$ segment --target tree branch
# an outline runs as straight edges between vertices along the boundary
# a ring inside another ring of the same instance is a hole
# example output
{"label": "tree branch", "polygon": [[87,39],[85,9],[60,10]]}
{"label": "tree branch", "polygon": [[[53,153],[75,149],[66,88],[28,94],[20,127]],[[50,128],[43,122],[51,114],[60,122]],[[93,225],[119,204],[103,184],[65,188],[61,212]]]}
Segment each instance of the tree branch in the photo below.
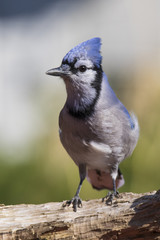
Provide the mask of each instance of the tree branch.
{"label": "tree branch", "polygon": [[47,239],[117,239],[160,239],[160,189],[159,191],[150,193],[140,194],[126,193],[120,194],[119,198],[114,200],[112,206],[107,206],[100,200],[83,201],[83,207],[78,209],[79,210],[75,213],[71,207],[62,208],[62,203],[50,203],[35,205],[30,204],[28,205],[23,204],[21,205],[0,206],[0,240],[21,239],[30,240]]}

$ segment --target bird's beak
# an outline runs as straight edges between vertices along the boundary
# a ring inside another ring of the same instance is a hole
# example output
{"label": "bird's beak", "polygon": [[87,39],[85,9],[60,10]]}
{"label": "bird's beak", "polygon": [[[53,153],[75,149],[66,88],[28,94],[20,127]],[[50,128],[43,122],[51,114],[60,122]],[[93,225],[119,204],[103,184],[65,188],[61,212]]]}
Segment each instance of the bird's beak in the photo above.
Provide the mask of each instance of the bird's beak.
{"label": "bird's beak", "polygon": [[57,76],[61,76],[61,77],[65,75],[67,75],[67,71],[64,71],[61,66],[60,67],[51,69],[46,72],[47,75]]}

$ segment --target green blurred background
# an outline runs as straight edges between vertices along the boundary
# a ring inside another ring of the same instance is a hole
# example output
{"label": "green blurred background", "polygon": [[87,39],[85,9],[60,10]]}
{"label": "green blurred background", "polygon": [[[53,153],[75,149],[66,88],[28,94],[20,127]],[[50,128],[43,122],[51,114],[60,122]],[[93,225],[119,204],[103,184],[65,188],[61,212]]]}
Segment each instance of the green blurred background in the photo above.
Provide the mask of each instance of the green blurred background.
{"label": "green blurred background", "polygon": [[[8,204],[29,203],[42,203],[52,201],[60,201],[72,198],[79,182],[78,169],[62,147],[58,134],[58,116],[66,98],[65,86],[62,80],[44,75],[48,69],[59,66],[64,55],[77,44],[90,38],[98,36],[102,38],[103,68],[107,75],[110,83],[117,95],[129,110],[134,111],[139,119],[140,129],[140,136],[138,144],[132,156],[121,164],[121,169],[124,175],[126,183],[119,191],[145,192],[159,189],[160,177],[160,122],[160,40],[160,0],[136,0],[126,1],[111,0],[105,1],[88,0],[76,1],[30,0],[26,1],[16,0],[12,3],[8,0],[1,0],[0,5],[0,203]],[[107,191],[97,191],[92,188],[89,183],[85,180],[81,193],[83,199],[99,198],[105,195]]]}

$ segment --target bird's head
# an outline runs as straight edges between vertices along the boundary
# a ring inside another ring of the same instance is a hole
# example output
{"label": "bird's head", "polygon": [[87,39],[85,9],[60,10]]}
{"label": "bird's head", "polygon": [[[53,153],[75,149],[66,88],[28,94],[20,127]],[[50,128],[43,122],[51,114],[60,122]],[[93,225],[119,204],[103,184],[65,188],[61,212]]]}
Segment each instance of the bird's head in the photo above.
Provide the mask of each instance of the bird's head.
{"label": "bird's head", "polygon": [[52,70],[47,71],[47,75],[59,76],[64,79],[66,85],[67,95],[67,100],[66,104],[71,114],[78,117],[84,117],[92,113],[95,105],[99,97],[101,89],[102,77],[103,74],[101,64],[102,60],[102,56],[100,55],[101,39],[99,38],[93,38],[80,44],[75,47],[68,52],[63,59],[60,67],[51,69]]}
{"label": "bird's head", "polygon": [[94,82],[96,78],[97,72],[102,71],[101,65],[102,59],[100,52],[101,43],[101,39],[99,38],[93,38],[80,44],[75,47],[68,52],[63,59],[60,67],[51,69],[45,73],[49,75],[55,76],[59,76],[64,79],[65,83],[69,80],[69,82],[73,83],[74,86],[87,85],[94,85]]}

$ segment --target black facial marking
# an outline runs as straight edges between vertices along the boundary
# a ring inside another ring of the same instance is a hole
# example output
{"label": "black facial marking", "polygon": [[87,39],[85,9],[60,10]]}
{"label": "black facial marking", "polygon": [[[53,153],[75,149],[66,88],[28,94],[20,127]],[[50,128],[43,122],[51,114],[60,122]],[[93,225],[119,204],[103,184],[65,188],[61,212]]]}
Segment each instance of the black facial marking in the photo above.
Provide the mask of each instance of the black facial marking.
{"label": "black facial marking", "polygon": [[78,68],[77,70],[74,66],[77,61],[77,58],[73,58],[75,59],[71,62],[68,62],[67,58],[65,61],[63,59],[62,64],[66,64],[70,67],[70,71],[74,74],[76,74],[78,70]]}
{"label": "black facial marking", "polygon": [[95,66],[95,67],[92,69],[96,71],[96,77],[94,81],[94,82],[91,83],[91,87],[95,88],[96,92],[96,95],[91,104],[86,105],[82,104],[84,105],[80,104],[78,110],[68,107],[69,114],[76,118],[83,119],[90,116],[94,113],[95,106],[99,98],[100,93],[101,89],[101,87],[103,72],[101,66],[99,68]]}
{"label": "black facial marking", "polygon": [[[95,88],[97,93],[98,94],[99,94],[101,89],[102,75],[102,69],[100,69],[96,67],[95,67],[92,69],[96,71],[98,76],[96,76],[96,80],[95,78],[94,82],[91,83],[91,87]],[[99,98],[99,95],[98,96]]]}
{"label": "black facial marking", "polygon": [[70,71],[74,74],[76,74],[79,70],[82,74],[84,72],[88,69],[92,69],[96,71],[100,69],[99,68],[95,66],[92,68],[88,68],[84,65],[82,65],[78,68],[75,68],[75,63],[79,60],[75,57],[73,61],[72,62],[68,62],[68,59],[62,61],[62,65],[66,65],[65,64],[69,66],[70,67]]}

